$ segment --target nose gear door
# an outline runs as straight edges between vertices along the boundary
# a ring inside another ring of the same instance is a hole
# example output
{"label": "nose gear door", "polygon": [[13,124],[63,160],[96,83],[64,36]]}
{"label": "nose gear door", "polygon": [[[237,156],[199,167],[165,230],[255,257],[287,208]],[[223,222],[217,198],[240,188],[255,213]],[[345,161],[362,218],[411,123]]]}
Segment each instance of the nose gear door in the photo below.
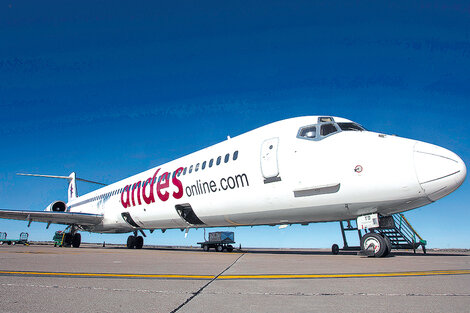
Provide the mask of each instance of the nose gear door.
{"label": "nose gear door", "polygon": [[274,137],[276,138],[271,138],[266,140],[262,143],[261,152],[261,168],[262,174],[265,179],[264,183],[268,183],[281,180],[279,176],[278,157],[278,153],[279,137]]}

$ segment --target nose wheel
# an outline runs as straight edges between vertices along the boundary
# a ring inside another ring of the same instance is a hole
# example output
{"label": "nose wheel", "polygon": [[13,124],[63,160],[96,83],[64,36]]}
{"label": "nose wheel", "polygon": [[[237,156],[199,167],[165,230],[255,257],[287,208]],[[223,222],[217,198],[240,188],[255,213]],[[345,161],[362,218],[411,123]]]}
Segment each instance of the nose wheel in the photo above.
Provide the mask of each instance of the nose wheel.
{"label": "nose wheel", "polygon": [[390,252],[391,248],[388,244],[386,239],[381,235],[377,233],[367,233],[362,237],[361,242],[361,250],[366,255],[370,257],[381,257],[386,256]]}

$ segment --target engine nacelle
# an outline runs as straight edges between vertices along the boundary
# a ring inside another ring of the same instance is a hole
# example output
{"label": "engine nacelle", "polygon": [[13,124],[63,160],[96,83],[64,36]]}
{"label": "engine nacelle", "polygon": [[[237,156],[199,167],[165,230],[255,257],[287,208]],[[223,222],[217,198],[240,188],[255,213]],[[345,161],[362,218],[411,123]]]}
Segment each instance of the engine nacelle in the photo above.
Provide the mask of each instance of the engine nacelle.
{"label": "engine nacelle", "polygon": [[67,208],[67,206],[65,202],[61,201],[56,201],[52,203],[43,211],[63,212],[65,212]]}

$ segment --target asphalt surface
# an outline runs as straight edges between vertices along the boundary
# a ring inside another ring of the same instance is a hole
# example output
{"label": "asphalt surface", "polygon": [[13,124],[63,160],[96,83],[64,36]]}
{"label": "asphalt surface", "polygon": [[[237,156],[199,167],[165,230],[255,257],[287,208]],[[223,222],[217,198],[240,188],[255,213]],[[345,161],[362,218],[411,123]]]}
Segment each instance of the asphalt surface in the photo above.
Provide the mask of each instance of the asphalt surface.
{"label": "asphalt surface", "polygon": [[273,250],[251,249],[229,253],[205,252],[199,249],[145,248],[141,250],[130,250],[120,247],[100,247],[87,245],[79,249],[33,246],[0,246],[0,312],[29,312],[33,311],[56,312],[121,312],[138,311],[161,312],[361,312],[367,310],[377,312],[470,312],[470,251],[431,251],[427,254],[408,252],[394,252],[391,257],[376,259],[356,256],[353,252],[333,256],[326,250]]}

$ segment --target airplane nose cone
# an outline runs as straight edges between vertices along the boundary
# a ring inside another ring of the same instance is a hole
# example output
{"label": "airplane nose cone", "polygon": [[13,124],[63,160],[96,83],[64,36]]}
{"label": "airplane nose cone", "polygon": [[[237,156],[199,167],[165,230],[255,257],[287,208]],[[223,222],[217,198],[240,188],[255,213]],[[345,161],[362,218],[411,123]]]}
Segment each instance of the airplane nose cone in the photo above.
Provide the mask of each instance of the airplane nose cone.
{"label": "airplane nose cone", "polygon": [[461,158],[454,153],[448,150],[438,146],[422,142],[417,142],[414,148],[414,159],[417,177],[419,182],[430,200],[435,201],[449,194],[458,188],[463,182],[466,176],[466,167]]}

